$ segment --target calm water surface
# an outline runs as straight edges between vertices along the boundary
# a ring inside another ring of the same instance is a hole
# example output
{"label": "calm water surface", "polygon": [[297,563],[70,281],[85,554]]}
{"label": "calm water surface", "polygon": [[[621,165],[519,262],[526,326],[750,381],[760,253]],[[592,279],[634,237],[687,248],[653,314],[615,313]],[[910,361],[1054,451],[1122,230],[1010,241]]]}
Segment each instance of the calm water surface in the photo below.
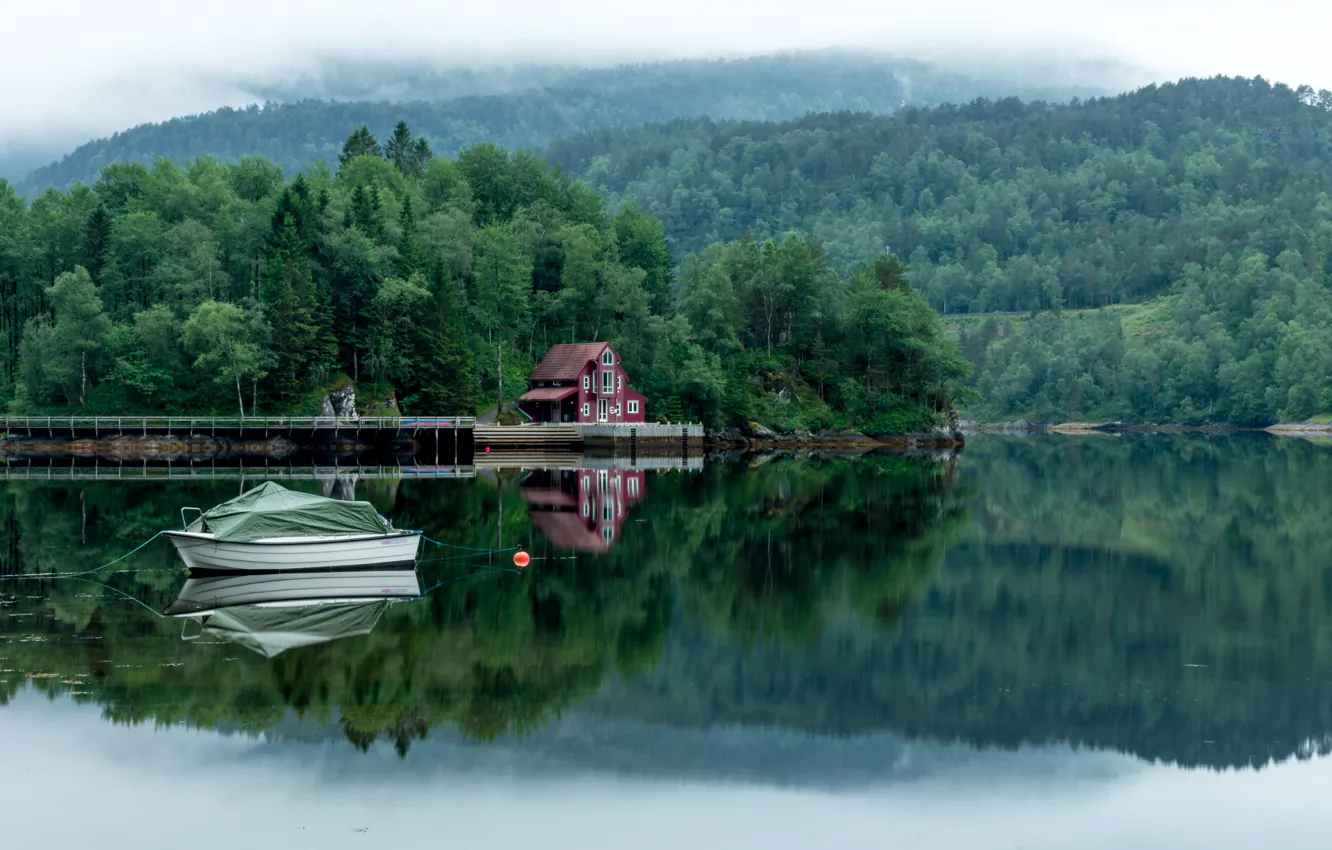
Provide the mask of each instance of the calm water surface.
{"label": "calm water surface", "polygon": [[[291,484],[371,500],[401,527],[422,528],[450,546],[429,550],[420,568],[422,599],[341,608],[314,621],[298,607],[208,624],[160,616],[180,595],[187,576],[163,541],[91,577],[0,581],[0,796],[8,846],[307,846],[660,847],[1326,847],[1332,813],[1323,800],[1332,765],[1332,446],[1257,437],[981,437],[955,459],[892,456],[751,458],[709,463],[703,471],[482,472],[475,480]],[[181,505],[210,506],[237,494],[242,482],[48,482],[0,480],[0,557],[5,575],[91,570],[177,522]],[[488,550],[519,544],[535,558],[522,573]]]}

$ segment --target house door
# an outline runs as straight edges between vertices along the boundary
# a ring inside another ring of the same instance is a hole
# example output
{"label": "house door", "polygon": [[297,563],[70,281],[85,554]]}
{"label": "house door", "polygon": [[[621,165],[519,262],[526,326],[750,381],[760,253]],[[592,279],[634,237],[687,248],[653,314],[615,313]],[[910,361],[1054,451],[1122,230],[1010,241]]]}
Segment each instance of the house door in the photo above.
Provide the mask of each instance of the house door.
{"label": "house door", "polygon": [[597,414],[599,422],[606,422],[608,419],[608,400],[603,398],[598,400],[598,409]]}

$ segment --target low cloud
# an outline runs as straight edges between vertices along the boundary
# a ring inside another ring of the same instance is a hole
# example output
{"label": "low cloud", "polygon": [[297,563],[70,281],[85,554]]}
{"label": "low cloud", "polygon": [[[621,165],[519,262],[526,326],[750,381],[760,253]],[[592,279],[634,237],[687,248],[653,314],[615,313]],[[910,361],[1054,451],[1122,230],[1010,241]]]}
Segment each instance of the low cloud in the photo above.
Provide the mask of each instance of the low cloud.
{"label": "low cloud", "polygon": [[524,0],[495,4],[443,4],[412,0],[320,0],[239,0],[208,8],[161,0],[54,0],[48,3],[28,2],[5,11],[6,49],[0,53],[0,156],[65,147],[136,124],[261,100],[270,90],[292,91],[292,81],[317,80],[323,69],[339,63],[450,68],[548,62],[594,67],[632,61],[694,57],[736,57],[783,50],[811,50],[837,46],[870,49],[950,62],[1020,60],[1041,62],[1056,69],[1091,57],[1148,69],[1145,78],[1165,79],[1185,75],[1262,74],[1270,79],[1332,87],[1332,62],[1321,43],[1332,15],[1301,0],[1269,0],[1260,16],[1230,0],[1122,0],[1090,8],[1057,0],[946,0],[930,5],[837,0],[811,4],[803,0],[685,0],[649,5],[607,0],[569,0],[557,4]]}

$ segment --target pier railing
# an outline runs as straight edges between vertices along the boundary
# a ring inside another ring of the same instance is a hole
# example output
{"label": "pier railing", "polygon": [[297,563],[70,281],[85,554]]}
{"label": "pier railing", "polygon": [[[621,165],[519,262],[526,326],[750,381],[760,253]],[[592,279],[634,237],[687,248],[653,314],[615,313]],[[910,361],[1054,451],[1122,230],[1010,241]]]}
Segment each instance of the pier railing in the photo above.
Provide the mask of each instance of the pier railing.
{"label": "pier railing", "polygon": [[235,465],[137,465],[132,463],[95,465],[34,465],[14,463],[0,463],[0,479],[37,480],[151,481],[174,480],[228,480],[243,479],[266,480],[316,480],[351,476],[359,479],[392,480],[410,479],[473,478],[476,473],[474,466],[414,465],[289,466]]}
{"label": "pier railing", "polygon": [[211,433],[219,431],[260,430],[277,431],[360,430],[408,430],[469,429],[475,426],[475,417],[433,417],[387,416],[349,418],[333,417],[270,417],[97,416],[0,416],[0,434],[28,431],[118,433],[129,434],[154,432]]}

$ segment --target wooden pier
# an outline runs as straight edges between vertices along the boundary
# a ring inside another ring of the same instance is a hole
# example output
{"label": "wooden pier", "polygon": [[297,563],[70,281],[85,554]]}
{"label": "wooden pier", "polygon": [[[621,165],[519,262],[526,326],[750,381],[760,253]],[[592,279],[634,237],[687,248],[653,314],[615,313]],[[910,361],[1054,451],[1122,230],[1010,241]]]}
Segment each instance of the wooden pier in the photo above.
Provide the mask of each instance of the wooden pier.
{"label": "wooden pier", "polygon": [[470,431],[475,425],[475,417],[360,417],[352,419],[333,417],[193,417],[171,416],[5,416],[0,419],[0,436],[96,439],[135,435],[142,436],[188,435],[245,439],[263,439],[275,436],[295,437],[325,435],[392,434],[396,436],[410,436],[439,431]]}
{"label": "wooden pier", "polygon": [[349,440],[385,447],[399,446],[436,463],[468,464],[472,459],[474,416],[432,417],[388,416],[347,418],[329,417],[211,417],[162,416],[0,416],[0,438],[19,438],[33,440],[109,440],[128,437],[166,437],[256,442],[281,437],[303,446],[318,446]]}
{"label": "wooden pier", "polygon": [[702,454],[704,432],[701,424],[590,423],[578,424],[477,425],[474,417],[360,417],[352,419],[329,417],[29,416],[0,416],[0,438],[21,438],[39,440],[107,440],[124,437],[206,438],[247,442],[283,437],[308,448],[350,439],[382,446],[398,445],[435,464],[468,465],[486,453],[538,458],[544,455],[581,455],[623,457],[689,457]]}
{"label": "wooden pier", "polygon": [[75,481],[117,481],[272,480],[316,480],[348,476],[368,480],[399,480],[475,478],[476,471],[473,466],[395,465],[285,466],[278,464],[238,464],[135,462],[86,464],[24,462],[11,460],[0,464],[0,480]]}

